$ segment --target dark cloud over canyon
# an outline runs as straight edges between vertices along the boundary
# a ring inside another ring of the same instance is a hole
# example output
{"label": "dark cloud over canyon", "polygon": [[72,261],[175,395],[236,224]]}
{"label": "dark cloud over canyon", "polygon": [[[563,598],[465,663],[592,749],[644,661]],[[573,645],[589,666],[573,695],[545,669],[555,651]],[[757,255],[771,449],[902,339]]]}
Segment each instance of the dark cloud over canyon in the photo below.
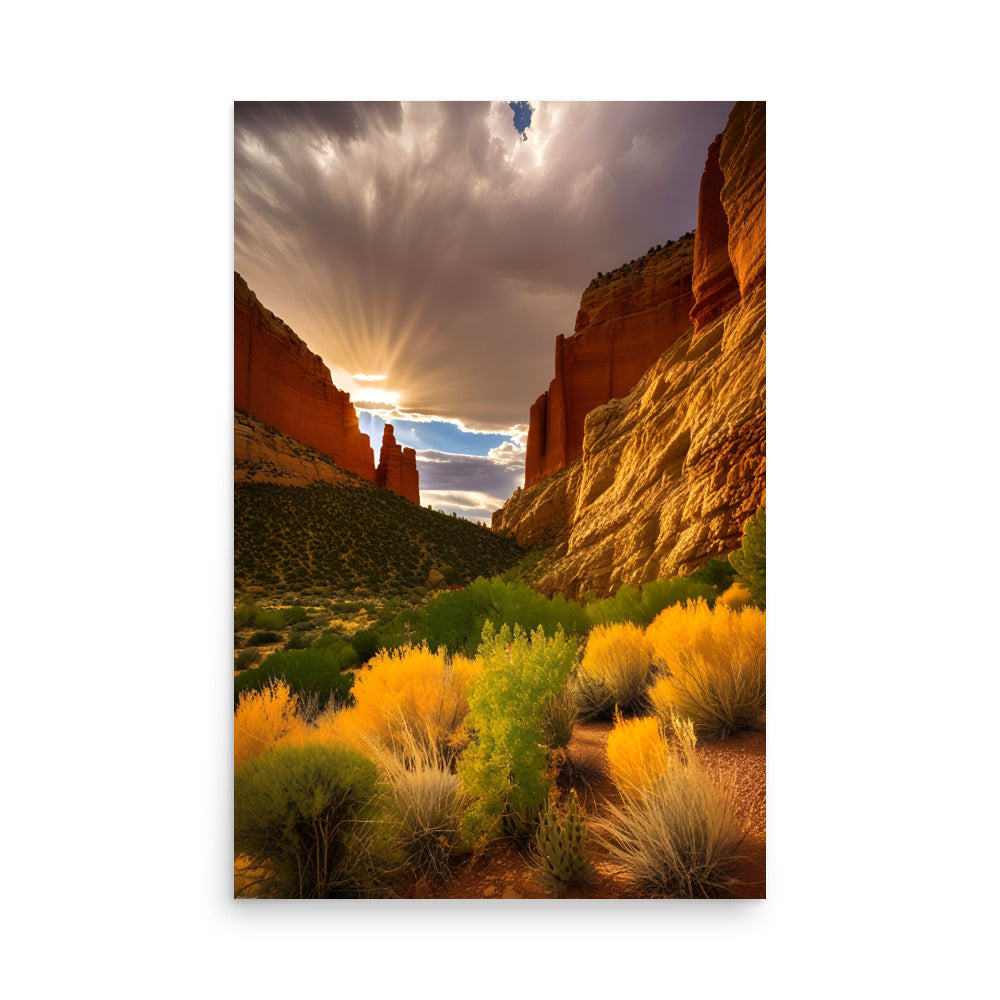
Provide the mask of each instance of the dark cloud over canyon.
{"label": "dark cloud over canyon", "polygon": [[[522,444],[529,406],[551,379],[555,336],[572,332],[580,295],[591,278],[695,227],[699,183],[708,145],[724,125],[732,104],[728,103],[535,103],[523,138],[514,127],[514,111],[505,103],[236,103],[235,108],[235,265],[264,304],[286,321],[328,364],[336,384],[391,419],[412,415],[459,421],[468,428],[512,433]],[[429,488],[430,465],[421,463],[422,487]],[[355,375],[384,375],[377,381],[356,380]]]}

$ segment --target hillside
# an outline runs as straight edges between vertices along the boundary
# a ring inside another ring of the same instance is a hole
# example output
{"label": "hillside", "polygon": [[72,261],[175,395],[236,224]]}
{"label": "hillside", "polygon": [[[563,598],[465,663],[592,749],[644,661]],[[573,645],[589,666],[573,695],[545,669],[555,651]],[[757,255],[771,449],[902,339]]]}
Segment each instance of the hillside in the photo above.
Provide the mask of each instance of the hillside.
{"label": "hillside", "polygon": [[356,480],[352,483],[322,483],[304,487],[245,482],[234,485],[235,568],[234,583],[237,591],[252,586],[296,590],[321,586],[324,590],[390,596],[428,585],[434,570],[457,583],[468,583],[479,575],[490,576],[507,570],[524,555],[516,544],[477,524],[414,505],[392,492]]}

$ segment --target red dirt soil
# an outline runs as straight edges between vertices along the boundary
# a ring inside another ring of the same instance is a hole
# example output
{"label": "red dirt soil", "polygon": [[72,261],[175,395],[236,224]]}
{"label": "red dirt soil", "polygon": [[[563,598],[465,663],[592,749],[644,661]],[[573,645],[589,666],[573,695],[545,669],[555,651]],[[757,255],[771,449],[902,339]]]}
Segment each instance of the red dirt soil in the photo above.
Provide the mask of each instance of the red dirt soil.
{"label": "red dirt soil", "polygon": [[[721,787],[731,787],[734,806],[745,833],[740,860],[732,870],[740,886],[733,898],[766,898],[766,741],[764,732],[750,732],[719,741],[699,740],[696,750],[706,772]],[[464,899],[474,898],[533,899],[551,898],[532,873],[530,863],[511,841],[494,841],[478,858],[457,860],[450,878],[431,877],[405,881],[396,887],[398,896],[405,898]],[[589,835],[608,801],[618,805],[620,800],[608,773],[606,747],[613,724],[608,722],[578,723],[568,749],[576,788],[583,808]],[[589,837],[596,875],[594,882],[583,889],[569,890],[566,899],[645,898],[630,885],[623,873]]]}

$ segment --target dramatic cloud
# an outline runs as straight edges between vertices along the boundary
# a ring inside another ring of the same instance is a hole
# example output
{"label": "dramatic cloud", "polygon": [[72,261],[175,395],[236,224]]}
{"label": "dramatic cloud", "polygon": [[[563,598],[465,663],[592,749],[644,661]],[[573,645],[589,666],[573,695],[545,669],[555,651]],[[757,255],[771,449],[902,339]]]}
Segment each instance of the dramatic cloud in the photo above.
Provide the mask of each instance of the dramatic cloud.
{"label": "dramatic cloud", "polygon": [[[264,304],[284,319],[330,367],[334,382],[367,408],[394,422],[440,419],[522,440],[530,404],[549,383],[556,334],[572,332],[581,293],[592,277],[695,227],[698,187],[708,145],[725,124],[731,103],[531,103],[531,114],[517,102],[519,132],[508,102],[478,103],[329,104],[237,103],[235,111],[235,210],[236,266]],[[469,483],[456,488],[506,500],[498,479],[487,491]],[[421,486],[433,474],[427,458],[421,464]]]}

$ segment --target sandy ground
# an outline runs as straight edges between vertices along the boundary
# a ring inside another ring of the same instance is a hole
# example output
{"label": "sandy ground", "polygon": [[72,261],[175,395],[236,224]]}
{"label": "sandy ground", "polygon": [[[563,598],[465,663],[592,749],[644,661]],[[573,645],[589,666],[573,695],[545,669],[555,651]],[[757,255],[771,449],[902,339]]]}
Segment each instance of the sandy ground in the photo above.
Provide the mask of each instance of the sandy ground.
{"label": "sandy ground", "polygon": [[[746,835],[741,849],[742,859],[732,871],[741,885],[734,898],[764,898],[766,885],[766,761],[764,732],[753,732],[718,741],[699,740],[698,753],[706,772],[721,785],[733,788],[734,805]],[[452,898],[543,899],[550,898],[531,872],[529,863],[510,841],[496,841],[477,859],[456,862],[451,879],[430,878],[402,883],[397,890],[400,896],[412,898]],[[589,833],[608,801],[618,804],[619,799],[607,771],[606,745],[613,723],[592,722],[577,725],[568,750],[576,772],[574,785],[578,790]],[[597,879],[583,890],[570,890],[567,899],[642,898],[592,841],[592,853]]]}

